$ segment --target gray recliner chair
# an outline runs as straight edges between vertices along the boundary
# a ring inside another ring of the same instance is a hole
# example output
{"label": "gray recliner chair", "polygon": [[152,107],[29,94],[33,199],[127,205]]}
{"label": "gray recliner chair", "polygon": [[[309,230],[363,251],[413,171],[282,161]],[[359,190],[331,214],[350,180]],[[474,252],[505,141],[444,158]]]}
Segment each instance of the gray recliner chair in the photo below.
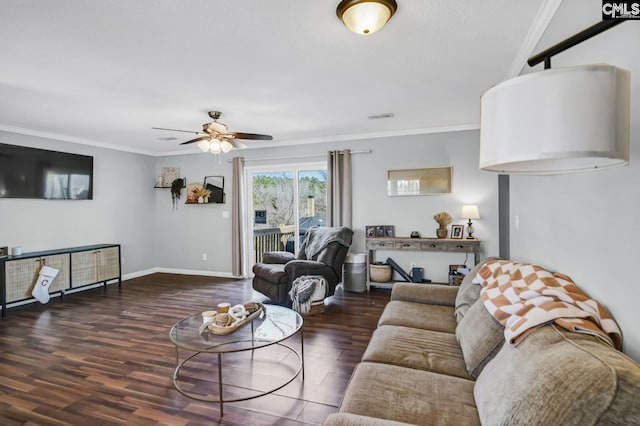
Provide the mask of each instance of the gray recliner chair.
{"label": "gray recliner chair", "polygon": [[304,275],[322,275],[327,281],[327,297],[333,295],[336,287],[342,277],[342,268],[349,248],[352,242],[353,231],[346,227],[317,227],[309,229],[297,257],[288,252],[269,252],[264,254],[262,263],[255,264],[253,268],[254,276],[252,285],[254,289],[268,297],[273,303],[285,305],[290,302],[289,292],[295,279]]}

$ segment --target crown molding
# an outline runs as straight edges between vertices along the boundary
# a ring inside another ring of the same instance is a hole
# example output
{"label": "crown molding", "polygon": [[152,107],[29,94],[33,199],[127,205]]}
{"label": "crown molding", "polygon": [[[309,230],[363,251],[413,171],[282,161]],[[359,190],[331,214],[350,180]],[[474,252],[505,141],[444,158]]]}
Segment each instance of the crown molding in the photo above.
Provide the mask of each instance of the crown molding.
{"label": "crown molding", "polygon": [[529,30],[514,59],[504,79],[508,80],[520,75],[527,64],[527,60],[533,53],[544,33],[547,29],[563,0],[545,0],[541,6],[529,29]]}
{"label": "crown molding", "polygon": [[[246,149],[259,149],[271,147],[276,147],[347,141],[384,138],[425,134],[444,133],[474,130],[479,130],[479,123],[473,123],[471,124],[465,124],[435,127],[385,131],[327,136],[313,138],[291,139],[282,139],[264,143],[262,141],[259,146],[249,147]],[[54,133],[38,131],[0,124],[0,130],[20,134],[57,140],[126,152],[158,157],[201,154],[201,151],[184,151],[154,152],[129,148],[119,145],[95,141]]]}
{"label": "crown molding", "polygon": [[124,146],[102,142],[55,133],[45,132],[0,124],[0,130],[3,131],[19,134],[44,138],[79,144],[115,150],[133,153],[154,156],[154,152],[130,148]]}

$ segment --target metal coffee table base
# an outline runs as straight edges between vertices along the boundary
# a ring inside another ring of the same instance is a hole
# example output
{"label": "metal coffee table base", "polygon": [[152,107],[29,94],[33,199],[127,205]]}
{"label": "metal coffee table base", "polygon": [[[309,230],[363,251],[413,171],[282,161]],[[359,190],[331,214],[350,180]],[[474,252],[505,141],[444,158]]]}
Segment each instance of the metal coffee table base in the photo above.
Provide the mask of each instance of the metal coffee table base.
{"label": "metal coffee table base", "polygon": [[[301,351],[299,352],[294,348],[286,344],[279,342],[257,348],[247,349],[243,349],[225,352],[217,352],[218,378],[218,383],[219,399],[206,397],[186,391],[180,387],[179,380],[180,370],[187,362],[200,355],[212,353],[207,351],[198,351],[193,354],[181,362],[179,360],[179,347],[176,346],[176,366],[173,376],[173,383],[176,390],[184,396],[197,400],[216,403],[219,403],[220,417],[223,417],[223,403],[246,401],[261,397],[276,392],[284,387],[301,375],[304,381],[304,342],[302,328],[299,330]],[[270,390],[246,397],[231,399],[224,399],[223,392],[224,385],[222,379],[222,354],[232,354],[236,352],[242,352],[259,350],[274,345],[281,346],[294,354],[297,358],[299,363],[296,371],[286,382]],[[232,342],[227,342],[221,345],[215,345],[208,348],[208,350],[213,350],[222,346],[232,345],[243,342],[252,342],[252,340],[240,340]]]}

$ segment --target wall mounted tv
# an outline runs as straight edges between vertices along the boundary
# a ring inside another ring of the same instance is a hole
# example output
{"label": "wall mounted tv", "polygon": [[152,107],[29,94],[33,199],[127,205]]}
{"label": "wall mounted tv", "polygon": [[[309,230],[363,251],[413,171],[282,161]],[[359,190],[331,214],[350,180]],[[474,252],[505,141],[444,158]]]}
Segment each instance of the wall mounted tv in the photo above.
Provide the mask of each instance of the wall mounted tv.
{"label": "wall mounted tv", "polygon": [[93,199],[93,157],[83,155],[5,144],[0,144],[0,198],[20,198],[80,200]]}

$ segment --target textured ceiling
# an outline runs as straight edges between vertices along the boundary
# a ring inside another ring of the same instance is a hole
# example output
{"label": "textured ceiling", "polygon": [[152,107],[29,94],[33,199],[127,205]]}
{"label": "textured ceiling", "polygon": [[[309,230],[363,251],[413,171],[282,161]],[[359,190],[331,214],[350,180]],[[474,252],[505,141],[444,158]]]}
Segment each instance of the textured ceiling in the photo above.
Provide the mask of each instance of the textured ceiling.
{"label": "textured ceiling", "polygon": [[[479,121],[479,97],[490,86],[519,73],[556,9],[560,0],[458,0],[398,0],[398,11],[384,29],[370,36],[359,36],[348,31],[334,14],[338,1],[244,0],[103,0],[99,2],[80,0],[43,1],[31,0],[1,0],[0,5],[0,129],[158,155],[194,151],[194,145],[179,147],[178,142],[192,138],[189,134],[151,130],[155,126],[197,131],[208,120],[207,110],[222,110],[222,120],[233,131],[273,134],[274,142],[246,142],[250,147],[401,134],[425,133],[445,128],[477,128]],[[367,116],[392,112],[393,118],[370,121]]]}

